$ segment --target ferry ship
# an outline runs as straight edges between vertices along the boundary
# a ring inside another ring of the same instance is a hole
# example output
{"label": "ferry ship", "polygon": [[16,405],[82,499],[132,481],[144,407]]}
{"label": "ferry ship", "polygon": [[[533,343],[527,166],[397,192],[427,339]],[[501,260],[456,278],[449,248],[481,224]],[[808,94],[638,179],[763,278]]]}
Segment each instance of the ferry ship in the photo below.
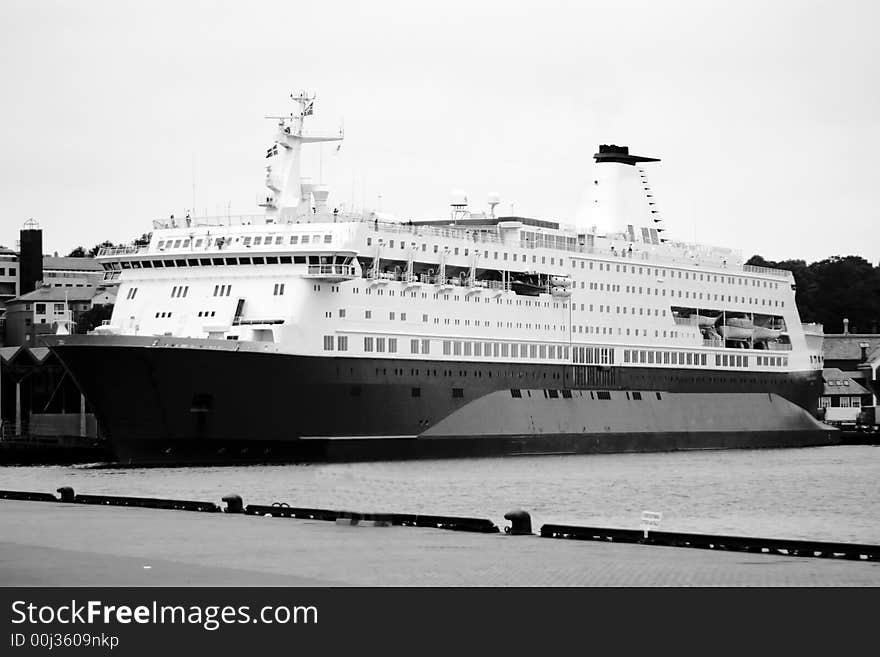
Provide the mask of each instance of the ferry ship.
{"label": "ferry ship", "polygon": [[103,249],[98,256],[108,279],[119,279],[118,298],[109,324],[88,335],[54,335],[48,342],[84,391],[120,462],[137,464],[355,460],[828,445],[836,441],[835,433],[813,417],[821,387],[821,332],[800,323],[791,272],[747,266],[735,250],[681,242],[666,236],[646,170],[659,159],[632,155],[626,146],[602,145],[594,157],[590,214],[569,222],[498,214],[499,197],[492,195],[485,211],[472,212],[463,193],[454,195],[448,217],[438,220],[391,220],[382,214],[334,208],[327,187],[301,176],[302,145],[343,140],[343,134],[308,134],[302,125],[314,112],[314,96],[300,93],[290,114],[271,117],[278,125],[266,158],[265,192],[257,199],[264,212],[258,216],[196,217],[155,221],[149,245]]}

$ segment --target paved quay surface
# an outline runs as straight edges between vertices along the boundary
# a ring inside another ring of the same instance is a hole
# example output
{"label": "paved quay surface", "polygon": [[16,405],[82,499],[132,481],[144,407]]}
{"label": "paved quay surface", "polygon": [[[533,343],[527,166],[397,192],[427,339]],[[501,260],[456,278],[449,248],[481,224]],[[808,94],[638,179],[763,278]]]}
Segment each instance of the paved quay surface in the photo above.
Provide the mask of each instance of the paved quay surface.
{"label": "paved quay surface", "polygon": [[342,526],[331,522],[134,508],[0,500],[0,586],[121,586],[125,585],[278,586],[880,586],[880,562],[851,561],[531,537],[475,534],[423,528]]}

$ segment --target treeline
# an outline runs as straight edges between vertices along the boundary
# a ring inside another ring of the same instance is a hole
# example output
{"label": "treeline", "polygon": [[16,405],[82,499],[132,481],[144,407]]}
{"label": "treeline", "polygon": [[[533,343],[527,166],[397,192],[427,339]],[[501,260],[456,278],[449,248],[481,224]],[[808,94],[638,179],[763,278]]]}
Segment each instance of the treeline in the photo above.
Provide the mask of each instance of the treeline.
{"label": "treeline", "polygon": [[750,265],[779,268],[791,271],[796,283],[796,302],[803,322],[818,322],[823,324],[826,333],[839,333],[843,331],[843,318],[849,319],[849,333],[877,333],[880,329],[880,266],[876,267],[862,257],[856,256],[836,256],[809,264],[802,260],[769,261],[758,255],[754,255],[746,263]]}
{"label": "treeline", "polygon": [[68,257],[95,257],[102,248],[118,246],[127,246],[131,245],[138,246],[148,245],[151,238],[151,233],[145,233],[128,244],[115,244],[110,241],[105,241],[98,244],[87,250],[81,245],[76,247],[68,253]]}

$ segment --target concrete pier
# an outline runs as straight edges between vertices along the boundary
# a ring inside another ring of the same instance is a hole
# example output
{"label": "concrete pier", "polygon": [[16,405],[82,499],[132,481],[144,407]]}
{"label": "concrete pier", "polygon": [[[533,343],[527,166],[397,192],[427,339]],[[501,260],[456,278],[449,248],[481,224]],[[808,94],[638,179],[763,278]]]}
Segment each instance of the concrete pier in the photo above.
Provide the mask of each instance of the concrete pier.
{"label": "concrete pier", "polygon": [[880,563],[625,544],[561,540],[500,534],[476,534],[425,528],[349,526],[323,521],[151,509],[0,500],[0,586],[245,586],[823,586],[880,586]]}

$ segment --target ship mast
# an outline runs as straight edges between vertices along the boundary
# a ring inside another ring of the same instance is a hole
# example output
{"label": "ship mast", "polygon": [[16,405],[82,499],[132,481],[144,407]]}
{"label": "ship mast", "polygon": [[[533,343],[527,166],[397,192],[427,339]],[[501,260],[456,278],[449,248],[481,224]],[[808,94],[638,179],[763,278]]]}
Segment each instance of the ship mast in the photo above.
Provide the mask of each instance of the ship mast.
{"label": "ship mast", "polygon": [[300,91],[299,95],[290,95],[291,100],[298,104],[298,110],[285,116],[268,116],[264,118],[277,120],[277,130],[273,144],[267,149],[266,158],[272,160],[266,167],[265,185],[269,191],[260,198],[259,205],[266,208],[267,221],[291,222],[296,216],[309,221],[312,195],[319,201],[326,202],[327,190],[305,182],[301,175],[301,156],[302,144],[323,142],[342,141],[344,137],[343,130],[334,135],[306,135],[303,131],[305,117],[313,115],[315,96]]}

